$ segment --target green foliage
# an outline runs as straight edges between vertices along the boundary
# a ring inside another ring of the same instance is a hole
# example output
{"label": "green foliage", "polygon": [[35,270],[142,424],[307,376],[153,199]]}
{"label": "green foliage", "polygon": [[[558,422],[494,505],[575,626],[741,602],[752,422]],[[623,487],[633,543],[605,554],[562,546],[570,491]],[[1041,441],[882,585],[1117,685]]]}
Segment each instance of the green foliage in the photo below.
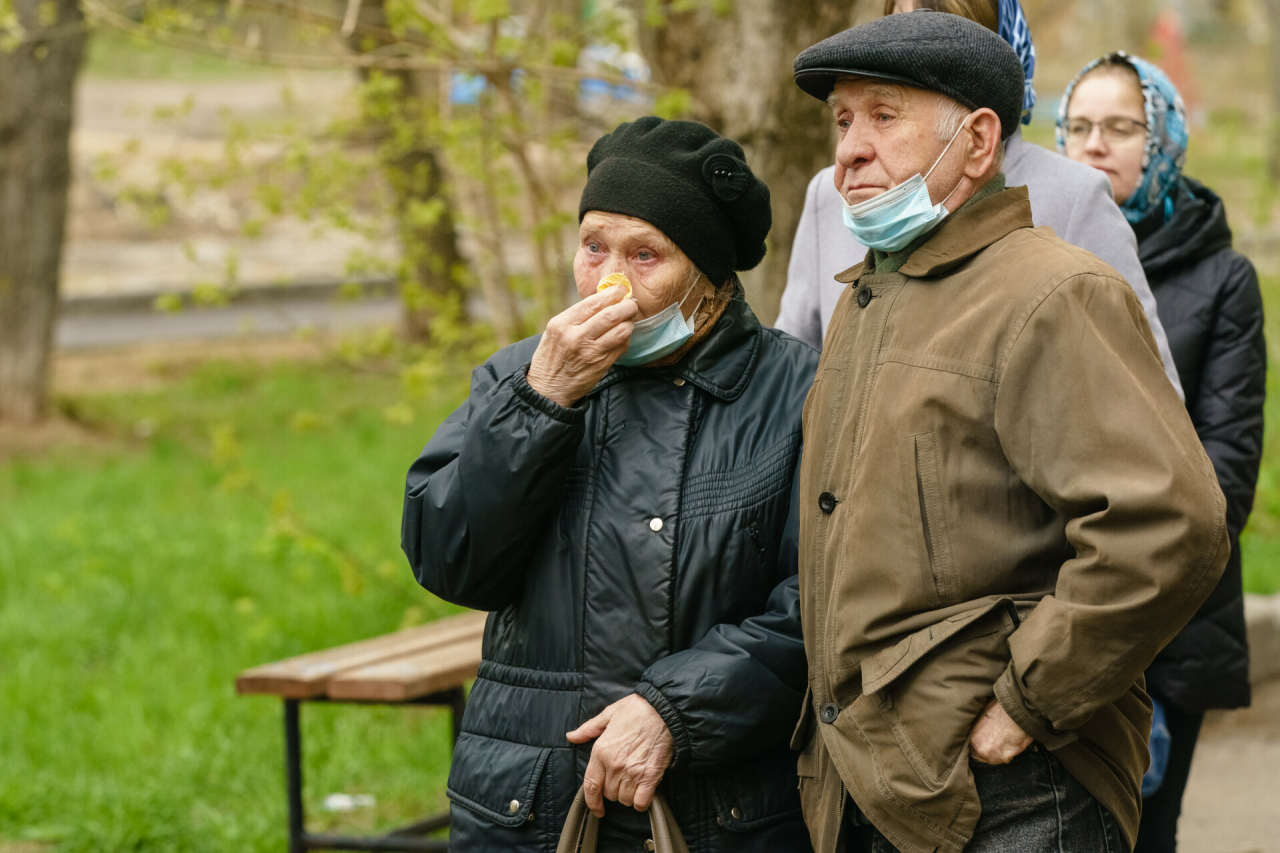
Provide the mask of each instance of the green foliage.
{"label": "green foliage", "polygon": [[[224,114],[222,157],[216,160],[185,155],[162,158],[155,179],[127,179],[129,162],[148,155],[135,147],[99,163],[96,173],[143,221],[160,228],[171,221],[174,200],[190,198],[202,188],[240,189],[255,200],[239,231],[247,239],[259,238],[280,218],[300,219],[317,227],[377,238],[394,230],[403,257],[394,272],[400,283],[410,329],[423,341],[494,338],[504,344],[527,334],[566,307],[574,289],[560,261],[571,248],[583,159],[595,132],[580,137],[580,129],[597,118],[583,114],[577,87],[584,76],[601,77],[645,89],[596,57],[590,70],[578,67],[586,46],[628,44],[628,23],[619,7],[558,7],[526,0],[458,0],[444,5],[425,0],[394,0],[365,4],[365,14],[346,22],[320,5],[263,1],[253,6],[259,21],[267,8],[292,27],[327,33],[330,49],[345,41],[347,62],[364,70],[353,97],[340,104],[336,121],[292,116],[290,91],[281,91],[282,116],[250,124]],[[282,61],[256,47],[255,26],[237,5],[200,0],[151,0],[126,19],[95,2],[89,8],[99,22],[151,43],[147,50],[185,49],[263,63],[309,61],[300,53]],[[189,99],[156,112],[154,119],[179,133],[195,102]],[[647,110],[641,101],[592,104],[609,123]],[[476,103],[451,103],[448,94],[456,74],[471,78],[480,87]],[[676,92],[660,101],[662,113],[673,116],[689,112],[688,93]],[[473,293],[485,301],[487,322],[480,325],[469,313]],[[467,327],[486,325],[491,329],[441,330],[441,316]],[[474,248],[465,259],[458,233],[474,234]],[[196,303],[227,293],[204,287]]]}
{"label": "green foliage", "polygon": [[0,0],[0,52],[12,52],[21,44],[27,35],[26,31],[18,17],[17,12],[12,0]]}
{"label": "green foliage", "polygon": [[692,99],[690,93],[684,89],[674,89],[658,97],[655,101],[653,108],[653,114],[666,119],[682,119],[688,117],[692,111]]}
{"label": "green foliage", "polygon": [[[409,400],[393,370],[382,373],[333,364],[271,366],[212,363],[160,391],[64,399],[61,405],[108,439],[102,448],[56,450],[37,460],[0,462],[0,662],[0,710],[0,840],[53,842],[67,853],[279,851],[285,833],[280,706],[274,699],[235,697],[231,679],[245,667],[429,621],[453,610],[418,588],[397,549],[403,473],[433,429],[466,393],[466,370],[443,369]],[[308,806],[312,828],[361,832],[403,823],[447,805],[443,793],[449,757],[447,712],[428,709],[309,705],[303,711]],[[374,793],[378,807],[341,817],[322,812],[319,802],[330,792]],[[383,418],[384,407],[407,406],[409,419]]]}
{"label": "green foliage", "polygon": [[470,18],[477,23],[482,24],[500,20],[507,17],[511,14],[511,8],[507,0],[470,0]]}

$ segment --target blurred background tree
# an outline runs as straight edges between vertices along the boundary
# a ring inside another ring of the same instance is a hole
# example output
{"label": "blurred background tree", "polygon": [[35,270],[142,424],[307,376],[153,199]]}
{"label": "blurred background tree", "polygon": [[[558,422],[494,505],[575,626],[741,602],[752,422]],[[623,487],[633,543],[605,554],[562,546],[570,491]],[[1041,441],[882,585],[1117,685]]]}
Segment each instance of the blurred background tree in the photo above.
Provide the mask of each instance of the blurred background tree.
{"label": "blurred background tree", "polygon": [[86,34],[82,12],[76,0],[0,0],[0,420],[34,421],[47,411],[51,344],[57,308],[58,286],[71,174],[69,142],[72,126],[74,85],[83,58]]}
{"label": "blurred background tree", "polygon": [[[538,327],[565,304],[566,280],[558,268],[582,175],[582,154],[599,133],[648,110],[702,121],[743,144],[756,171],[774,188],[775,231],[765,265],[747,278],[748,292],[764,319],[773,319],[784,284],[790,245],[808,178],[829,160],[831,135],[822,107],[790,84],[790,62],[802,48],[853,23],[860,3],[808,0],[800,7],[783,0],[718,0],[665,3],[630,0],[623,7],[569,0],[444,2],[375,0],[334,5],[251,1],[248,5],[340,30],[358,57],[362,78],[377,100],[364,128],[399,150],[385,152],[386,178],[395,189],[402,247],[413,273],[406,278],[411,330],[422,336],[445,303],[455,307],[444,316],[465,321],[467,274],[455,224],[468,219],[473,234],[486,235],[483,250],[469,259],[497,339],[504,342]],[[152,2],[134,30],[157,38],[217,35],[229,53],[244,58],[245,22],[217,4],[200,15],[177,15]],[[507,241],[527,244],[532,263],[527,282],[513,280]],[[612,66],[606,55],[623,56],[638,49],[652,75],[651,82]],[[484,80],[469,109],[454,104],[459,76]],[[505,168],[521,187],[518,202],[495,176]],[[594,89],[605,97],[582,98],[580,87],[584,80],[615,85]],[[119,26],[120,20],[95,3],[102,19]],[[261,53],[261,61],[288,62]]]}
{"label": "blurred background tree", "polygon": [[[367,234],[373,220],[392,221],[400,256],[390,270],[364,256],[351,259],[349,273],[386,273],[398,279],[408,337],[422,344],[451,346],[463,339],[504,344],[536,331],[574,297],[568,262],[586,151],[594,139],[623,120],[649,112],[700,120],[743,143],[754,169],[773,187],[775,226],[765,265],[747,278],[748,294],[765,321],[775,316],[807,178],[828,160],[831,135],[821,107],[789,84],[790,61],[801,48],[848,25],[860,4],[809,0],[800,7],[783,0],[682,0],[673,4],[630,0],[625,5],[567,0],[242,0],[231,3],[116,0],[65,1],[60,8],[137,40],[248,62],[295,68],[349,67],[360,76],[353,111],[321,126],[266,122],[254,127],[228,119],[225,156],[218,163],[184,154],[166,157],[143,183],[117,181],[116,191],[135,200],[158,200],[241,182],[259,200],[258,229],[276,218],[301,216]],[[46,343],[24,345],[27,397],[42,397],[57,260],[45,264],[43,308],[7,312],[23,338]],[[33,59],[33,41],[8,59],[68,73],[20,85],[33,103],[62,104],[64,137],[70,121],[70,91],[76,66]],[[17,227],[4,232],[36,253],[61,243],[61,230],[41,226],[42,241],[27,242]],[[224,303],[240,284],[231,268],[216,287],[202,291],[211,302]],[[282,51],[265,36],[283,21],[295,30],[291,50]],[[123,160],[154,158],[152,151],[121,151],[109,171],[120,173]],[[18,388],[13,370],[0,372],[0,388]],[[28,18],[44,7],[32,0],[23,5]],[[34,402],[23,404],[26,418],[42,409]],[[82,43],[62,39],[58,55]]]}
{"label": "blurred background tree", "polygon": [[[97,155],[95,189],[126,201],[162,228],[177,207],[204,191],[239,186],[257,208],[245,218],[243,238],[249,242],[282,221],[314,223],[359,241],[393,243],[391,252],[350,251],[340,273],[354,284],[374,279],[394,280],[402,300],[404,339],[433,347],[489,347],[535,332],[574,297],[568,261],[585,154],[594,139],[623,120],[648,112],[700,120],[743,143],[753,167],[771,187],[775,222],[764,264],[744,277],[752,307],[768,323],[776,314],[807,179],[830,160],[832,133],[822,107],[791,85],[789,67],[798,50],[842,28],[880,14],[879,0],[228,0],[58,0],[0,0],[5,126],[19,129],[0,137],[7,201],[24,211],[0,224],[7,245],[0,282],[0,414],[31,419],[44,409],[49,345],[67,177],[66,143],[23,148],[44,134],[66,134],[71,117],[71,91],[87,23],[141,44],[284,70],[346,69],[359,85],[338,85],[329,107],[311,116],[245,121],[229,109],[222,117],[223,157],[185,148],[160,155],[144,144]],[[1280,0],[1025,1],[1039,49],[1042,100],[1031,136],[1051,118],[1052,96],[1082,59],[1109,48],[1160,55],[1159,16],[1175,12],[1195,38],[1278,42]],[[236,257],[229,253],[214,281],[161,303],[226,304],[243,284]],[[1231,112],[1244,93],[1215,89],[1211,110]],[[1280,127],[1272,123],[1268,161],[1273,175],[1280,172]],[[1221,58],[1237,77],[1257,51]],[[1265,186],[1252,204],[1257,215],[1272,203]],[[1264,79],[1280,75],[1280,56],[1265,64]],[[182,121],[191,105],[170,110],[167,120]],[[140,177],[129,162],[149,165]]]}
{"label": "blurred background tree", "polygon": [[794,86],[791,77],[792,61],[801,50],[853,24],[861,10],[878,12],[883,3],[833,0],[714,0],[710,5],[690,8],[677,3],[668,6],[647,0],[628,0],[639,23],[639,44],[657,82],[689,94],[688,115],[742,144],[754,171],[770,188],[774,223],[763,264],[742,277],[752,306],[767,323],[776,317],[789,263],[792,237],[798,224],[809,179],[832,160],[833,131],[827,108]]}

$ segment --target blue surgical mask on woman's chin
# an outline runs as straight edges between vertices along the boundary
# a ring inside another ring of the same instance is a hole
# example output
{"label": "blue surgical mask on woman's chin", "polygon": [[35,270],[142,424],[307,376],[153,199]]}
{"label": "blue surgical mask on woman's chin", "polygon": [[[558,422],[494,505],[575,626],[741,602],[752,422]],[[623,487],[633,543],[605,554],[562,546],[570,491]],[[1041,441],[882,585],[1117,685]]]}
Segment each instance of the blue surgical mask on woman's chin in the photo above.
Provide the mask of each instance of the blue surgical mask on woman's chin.
{"label": "blue surgical mask on woman's chin", "polygon": [[626,352],[615,363],[625,366],[639,366],[667,356],[678,349],[693,336],[697,322],[697,313],[703,300],[699,300],[692,313],[692,328],[686,320],[681,310],[681,304],[695,285],[691,285],[682,297],[663,311],[635,323]]}
{"label": "blue surgical mask on woman's chin", "polygon": [[964,126],[963,122],[928,172],[923,176],[919,173],[881,194],[855,205],[844,204],[843,221],[855,238],[866,247],[887,252],[897,251],[907,246],[914,239],[932,228],[949,214],[944,204],[958,188],[959,184],[937,205],[932,204],[926,181],[958,136]]}

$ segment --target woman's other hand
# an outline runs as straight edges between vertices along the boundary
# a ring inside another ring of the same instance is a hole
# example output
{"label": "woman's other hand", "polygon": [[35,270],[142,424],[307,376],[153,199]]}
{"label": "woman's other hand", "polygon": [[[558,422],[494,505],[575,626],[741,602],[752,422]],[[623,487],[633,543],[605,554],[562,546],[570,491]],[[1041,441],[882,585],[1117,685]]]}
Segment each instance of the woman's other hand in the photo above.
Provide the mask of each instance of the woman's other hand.
{"label": "woman's other hand", "polygon": [[674,757],[674,739],[658,712],[641,696],[633,694],[607,707],[604,711],[567,735],[569,742],[580,744],[596,739],[584,777],[583,786],[588,807],[596,817],[604,817],[603,797],[644,812],[649,808],[658,785]]}
{"label": "woman's other hand", "polygon": [[638,309],[635,301],[626,298],[626,287],[615,286],[585,298],[550,320],[533,357],[527,378],[530,386],[543,396],[562,406],[572,406],[592,389],[627,348]]}

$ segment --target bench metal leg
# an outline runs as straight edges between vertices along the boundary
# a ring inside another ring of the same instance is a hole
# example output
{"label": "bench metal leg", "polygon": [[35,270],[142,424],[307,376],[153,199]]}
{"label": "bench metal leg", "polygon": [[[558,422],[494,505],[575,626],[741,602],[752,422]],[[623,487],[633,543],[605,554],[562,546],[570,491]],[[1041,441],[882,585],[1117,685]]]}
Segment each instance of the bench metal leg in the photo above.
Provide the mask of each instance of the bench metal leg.
{"label": "bench metal leg", "polygon": [[306,851],[301,758],[301,738],[299,720],[299,701],[294,699],[284,699],[286,787],[288,814],[288,832],[289,840],[288,853],[302,853]]}
{"label": "bench metal leg", "polygon": [[[385,853],[449,853],[447,840],[418,838],[449,826],[448,812],[426,818],[379,837],[360,837],[306,833],[303,796],[302,753],[300,723],[300,700],[284,699],[284,709],[286,790],[288,811],[288,853],[305,853],[312,850],[348,850],[381,851]],[[417,703],[445,705],[451,708],[453,744],[458,740],[466,698],[465,689],[460,687],[420,699]]]}

